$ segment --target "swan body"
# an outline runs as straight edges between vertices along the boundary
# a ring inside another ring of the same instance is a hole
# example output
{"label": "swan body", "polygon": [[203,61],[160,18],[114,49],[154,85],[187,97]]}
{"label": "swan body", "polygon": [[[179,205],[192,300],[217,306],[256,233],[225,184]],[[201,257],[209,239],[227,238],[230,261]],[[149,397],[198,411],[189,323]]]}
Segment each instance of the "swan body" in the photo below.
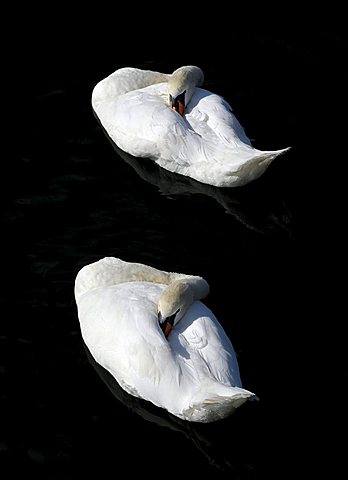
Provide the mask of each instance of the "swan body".
{"label": "swan body", "polygon": [[[122,388],[131,395],[147,400],[182,419],[197,422],[211,422],[228,416],[248,399],[255,397],[253,393],[242,388],[238,365],[233,346],[213,313],[199,300],[208,294],[209,287],[206,281],[201,277],[161,271],[146,265],[125,262],[113,257],[107,257],[82,268],[77,275],[75,283],[75,296],[83,339],[95,360],[112,374]],[[172,319],[172,327],[166,339],[161,323],[166,324],[167,319]]]}
{"label": "swan body", "polygon": [[92,95],[92,106],[106,132],[119,148],[136,157],[148,157],[169,171],[187,176],[203,183],[221,187],[241,186],[259,177],[276,157],[287,150],[263,151],[254,148],[228,103],[223,98],[200,87],[204,79],[203,72],[196,66],[186,66],[178,69],[172,74],[167,74],[127,67],[119,69],[101,81],[94,87]]}

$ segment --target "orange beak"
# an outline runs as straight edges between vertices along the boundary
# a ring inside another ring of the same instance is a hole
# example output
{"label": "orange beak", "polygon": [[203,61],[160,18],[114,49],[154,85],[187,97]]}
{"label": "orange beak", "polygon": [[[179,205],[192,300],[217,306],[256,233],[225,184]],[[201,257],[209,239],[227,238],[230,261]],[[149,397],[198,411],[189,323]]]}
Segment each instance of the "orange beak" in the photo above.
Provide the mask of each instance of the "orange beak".
{"label": "orange beak", "polygon": [[182,117],[184,114],[184,108],[185,108],[183,103],[180,101],[179,101],[172,107],[174,111],[177,111]]}
{"label": "orange beak", "polygon": [[172,328],[172,325],[168,322],[166,322],[164,329],[164,334],[166,338],[167,338]]}
{"label": "orange beak", "polygon": [[162,317],[160,311],[158,314],[159,319],[159,323],[160,327],[164,334],[166,338],[168,337],[173,327],[175,317],[177,312],[175,314],[168,317],[163,321],[162,322]]}
{"label": "orange beak", "polygon": [[[184,116],[184,114],[185,106],[183,101],[183,95],[181,95],[175,99],[170,95],[169,96],[169,105],[173,110],[177,112],[182,116]],[[181,97],[182,97],[182,98],[178,98]]]}

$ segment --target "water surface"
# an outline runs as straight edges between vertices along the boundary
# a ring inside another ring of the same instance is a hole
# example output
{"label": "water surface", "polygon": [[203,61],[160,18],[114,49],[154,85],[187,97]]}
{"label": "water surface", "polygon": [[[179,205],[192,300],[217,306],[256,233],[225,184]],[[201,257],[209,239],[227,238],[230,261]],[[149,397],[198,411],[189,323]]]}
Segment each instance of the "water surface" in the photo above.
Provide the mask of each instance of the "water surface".
{"label": "water surface", "polygon": [[[278,62],[278,77],[253,77],[251,65],[242,54],[243,68],[233,75],[233,64],[222,79],[217,61],[199,63],[206,73],[206,88],[225,96],[257,148],[276,149],[291,146],[293,150],[274,161],[265,174],[250,185],[233,189],[219,189],[164,171],[149,161],[137,159],[125,154],[109,141],[91,110],[90,92],[97,81],[123,64],[103,58],[88,65],[71,61],[67,69],[50,68],[31,85],[23,100],[25,129],[13,146],[17,158],[7,166],[3,182],[2,276],[7,280],[0,297],[7,313],[2,320],[0,339],[1,412],[0,457],[13,476],[34,473],[35,478],[83,478],[92,474],[100,476],[125,470],[135,476],[169,471],[182,477],[214,474],[214,478],[282,478],[301,458],[302,423],[293,394],[294,385],[303,387],[309,367],[303,361],[305,324],[298,312],[309,272],[306,263],[306,225],[313,202],[307,186],[313,165],[322,159],[310,153],[305,126],[310,115],[311,98],[307,96],[309,79],[300,85],[296,78],[300,71],[309,73],[315,54],[295,43],[284,44],[257,37],[244,53],[263,64]],[[151,405],[127,396],[93,360],[85,349],[80,333],[73,294],[74,278],[81,267],[104,256],[116,256],[128,261],[142,262],[166,270],[203,275],[212,286],[205,303],[214,311],[236,348],[244,386],[257,394],[261,401],[246,404],[227,420],[209,425],[188,424]],[[181,65],[143,59],[130,65],[168,72]]]}

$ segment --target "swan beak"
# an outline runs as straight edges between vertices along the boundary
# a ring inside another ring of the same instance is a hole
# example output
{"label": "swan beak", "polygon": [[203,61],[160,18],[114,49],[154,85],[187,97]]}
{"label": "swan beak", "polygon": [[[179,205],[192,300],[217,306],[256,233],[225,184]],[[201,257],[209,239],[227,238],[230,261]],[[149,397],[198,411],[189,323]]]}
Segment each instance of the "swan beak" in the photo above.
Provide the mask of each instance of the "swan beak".
{"label": "swan beak", "polygon": [[172,328],[172,325],[167,321],[166,323],[165,321],[164,329],[163,331],[166,338],[168,337],[170,332]]}
{"label": "swan beak", "polygon": [[180,101],[177,101],[175,105],[172,107],[174,111],[177,111],[182,117],[184,114],[184,108],[185,108],[183,103],[179,100]]}
{"label": "swan beak", "polygon": [[166,338],[169,336],[170,331],[171,331],[173,326],[174,320],[176,314],[173,315],[167,318],[163,321],[161,313],[159,311],[158,316],[159,324]]}
{"label": "swan beak", "polygon": [[174,99],[171,94],[170,96],[169,94],[169,105],[173,110],[177,112],[182,116],[184,116],[185,105],[183,100],[184,96],[182,93],[181,95]]}
{"label": "swan beak", "polygon": [[168,320],[163,321],[165,322],[160,323],[160,327],[164,334],[166,338],[168,337],[170,332],[172,328],[172,325],[170,321]]}

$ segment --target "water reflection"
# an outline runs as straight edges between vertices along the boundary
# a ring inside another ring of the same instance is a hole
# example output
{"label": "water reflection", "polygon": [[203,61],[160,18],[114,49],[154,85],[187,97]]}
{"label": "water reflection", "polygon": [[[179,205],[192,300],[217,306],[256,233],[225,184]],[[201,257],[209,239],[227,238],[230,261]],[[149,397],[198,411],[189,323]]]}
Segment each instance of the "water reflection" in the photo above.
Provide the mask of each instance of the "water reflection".
{"label": "water reflection", "polygon": [[120,157],[135,170],[138,175],[147,182],[156,186],[161,194],[168,196],[199,194],[208,196],[216,200],[228,214],[232,215],[235,219],[249,229],[262,234],[269,234],[275,232],[281,232],[292,238],[291,226],[292,220],[292,214],[285,202],[281,199],[281,195],[274,186],[263,183],[262,188],[257,181],[250,185],[233,188],[223,188],[201,183],[189,177],[167,171],[159,166],[152,160],[134,157],[120,149],[107,135],[104,129],[104,132]]}
{"label": "water reflection", "polygon": [[211,466],[225,472],[234,472],[238,479],[240,474],[251,469],[251,465],[240,465],[238,459],[236,464],[236,459],[232,457],[230,452],[227,456],[219,444],[224,437],[221,430],[221,422],[214,422],[220,426],[217,432],[208,431],[210,425],[187,422],[178,418],[148,402],[132,396],[125,392],[118,384],[111,374],[95,361],[85,343],[84,346],[88,360],[103,381],[112,393],[116,399],[129,409],[142,417],[145,421],[150,422],[173,431],[182,433],[188,440],[193,442],[194,446],[202,453]]}

